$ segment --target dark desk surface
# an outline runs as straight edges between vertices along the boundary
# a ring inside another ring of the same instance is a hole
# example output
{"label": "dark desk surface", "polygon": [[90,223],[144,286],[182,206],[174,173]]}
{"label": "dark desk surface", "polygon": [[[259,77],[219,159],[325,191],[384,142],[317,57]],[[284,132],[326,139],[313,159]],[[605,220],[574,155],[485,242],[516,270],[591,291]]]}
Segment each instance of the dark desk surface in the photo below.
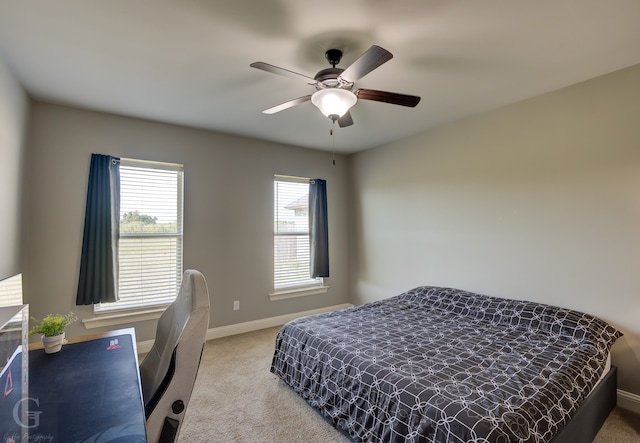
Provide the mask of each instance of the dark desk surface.
{"label": "dark desk surface", "polygon": [[108,442],[129,443],[146,442],[145,418],[141,392],[135,337],[135,331],[131,328],[69,340],[57,354],[47,354],[41,349],[29,350],[29,435],[30,441],[67,442]]}

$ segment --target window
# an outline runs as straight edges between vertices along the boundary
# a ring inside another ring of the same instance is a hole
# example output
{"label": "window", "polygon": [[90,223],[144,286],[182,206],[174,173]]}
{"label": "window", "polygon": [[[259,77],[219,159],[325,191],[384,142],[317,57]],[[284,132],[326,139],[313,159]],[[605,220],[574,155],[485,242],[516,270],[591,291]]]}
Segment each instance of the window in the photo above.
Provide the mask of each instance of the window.
{"label": "window", "polygon": [[182,259],[183,235],[183,165],[141,161],[123,158],[120,162],[120,227],[119,250],[119,301],[112,303],[103,303],[95,306],[96,312],[163,305],[171,303],[175,298],[180,287],[183,270]]}
{"label": "window", "polygon": [[23,304],[22,281],[22,274],[18,274],[0,281],[0,306],[10,306],[21,305]]}
{"label": "window", "polygon": [[276,176],[274,182],[274,291],[283,292],[313,287],[322,286],[322,278],[310,278],[310,257],[308,204],[309,200],[309,179],[280,176]]}

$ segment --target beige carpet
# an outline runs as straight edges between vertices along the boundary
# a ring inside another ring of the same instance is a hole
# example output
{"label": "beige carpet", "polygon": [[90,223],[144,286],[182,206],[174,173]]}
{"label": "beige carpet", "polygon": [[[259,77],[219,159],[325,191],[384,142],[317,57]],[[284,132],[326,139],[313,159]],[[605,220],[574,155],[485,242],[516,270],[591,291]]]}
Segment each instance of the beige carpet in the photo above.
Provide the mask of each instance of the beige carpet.
{"label": "beige carpet", "polygon": [[[349,440],[323,420],[321,416],[275,376],[269,372],[275,337],[279,328],[270,328],[263,330],[209,341],[206,345],[200,370],[179,439],[179,443],[284,442],[348,442]],[[615,409],[595,439],[595,443],[640,443],[640,417],[621,409]]]}

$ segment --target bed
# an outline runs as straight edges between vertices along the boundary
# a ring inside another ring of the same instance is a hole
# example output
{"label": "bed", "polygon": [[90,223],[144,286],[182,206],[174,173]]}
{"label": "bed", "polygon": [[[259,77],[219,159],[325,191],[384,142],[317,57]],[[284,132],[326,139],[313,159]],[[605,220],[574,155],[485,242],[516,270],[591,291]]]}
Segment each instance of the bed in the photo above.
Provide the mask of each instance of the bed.
{"label": "bed", "polygon": [[610,366],[610,348],[622,333],[596,317],[571,310],[531,302],[491,297],[451,288],[423,286],[384,300],[294,320],[284,325],[277,335],[271,371],[297,392],[329,422],[353,441],[374,442],[550,442],[591,441],[611,409],[615,406],[616,368]]}

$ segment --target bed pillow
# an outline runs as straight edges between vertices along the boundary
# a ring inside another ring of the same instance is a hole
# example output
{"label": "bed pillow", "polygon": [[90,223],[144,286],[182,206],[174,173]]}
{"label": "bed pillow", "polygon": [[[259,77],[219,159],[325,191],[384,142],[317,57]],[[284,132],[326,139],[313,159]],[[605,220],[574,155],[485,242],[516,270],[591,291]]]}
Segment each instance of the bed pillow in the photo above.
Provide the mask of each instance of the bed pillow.
{"label": "bed pillow", "polygon": [[429,286],[420,286],[397,296],[399,303],[415,305],[428,310],[441,310],[463,316],[475,321],[486,322],[494,325],[498,324],[509,328],[526,329],[530,331],[559,336],[577,342],[589,344],[598,347],[600,352],[607,352],[616,340],[624,334],[604,321],[592,315],[564,308],[539,303],[488,296],[452,288]]}

